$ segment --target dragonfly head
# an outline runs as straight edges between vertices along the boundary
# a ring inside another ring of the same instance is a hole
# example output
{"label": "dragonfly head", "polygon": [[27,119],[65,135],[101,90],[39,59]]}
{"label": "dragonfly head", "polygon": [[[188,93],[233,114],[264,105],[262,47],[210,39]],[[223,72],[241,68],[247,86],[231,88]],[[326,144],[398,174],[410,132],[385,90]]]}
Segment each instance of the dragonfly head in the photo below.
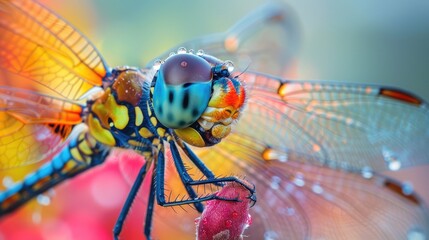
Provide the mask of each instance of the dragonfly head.
{"label": "dragonfly head", "polygon": [[233,69],[232,63],[228,61],[224,62],[208,55],[188,53],[186,51],[171,56],[162,63],[156,76],[156,80],[153,95],[153,101],[154,111],[157,118],[164,126],[174,129],[175,134],[189,144],[200,147],[213,145],[219,142],[230,133],[233,123],[238,119],[245,101],[246,96],[245,89],[239,79],[230,77],[230,74]]}

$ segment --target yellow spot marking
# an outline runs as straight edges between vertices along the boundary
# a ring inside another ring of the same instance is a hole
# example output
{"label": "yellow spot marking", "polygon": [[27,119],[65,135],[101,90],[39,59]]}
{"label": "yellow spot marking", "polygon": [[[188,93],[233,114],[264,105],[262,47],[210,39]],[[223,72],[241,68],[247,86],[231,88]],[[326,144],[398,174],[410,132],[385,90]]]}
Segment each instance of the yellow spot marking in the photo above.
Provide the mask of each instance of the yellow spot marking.
{"label": "yellow spot marking", "polygon": [[159,146],[160,142],[161,141],[157,138],[155,138],[152,142],[153,145]]}
{"label": "yellow spot marking", "polygon": [[135,107],[135,124],[136,126],[140,126],[143,122],[143,115],[142,111],[139,107]]}
{"label": "yellow spot marking", "polygon": [[64,167],[63,171],[65,172],[69,172],[77,166],[77,163],[74,161],[68,161],[64,166]]}
{"label": "yellow spot marking", "polygon": [[151,123],[155,126],[157,125],[157,119],[155,117],[151,117],[150,119]]}
{"label": "yellow spot marking", "polygon": [[158,135],[162,137],[162,135],[163,137],[165,133],[165,129],[163,128],[157,128],[157,131]]}
{"label": "yellow spot marking", "polygon": [[138,147],[144,147],[145,145],[141,142],[133,140],[129,140],[128,143],[133,146]]}
{"label": "yellow spot marking", "polygon": [[174,130],[178,137],[182,139],[184,141],[194,146],[200,147],[204,147],[205,145],[205,143],[203,139],[197,131],[192,128],[188,128],[190,127],[187,128]]}
{"label": "yellow spot marking", "polygon": [[111,146],[115,146],[116,143],[114,138],[110,131],[107,130],[102,127],[100,122],[99,120],[94,118],[95,117],[91,114],[90,113],[88,120],[89,131],[92,136],[102,143]]}
{"label": "yellow spot marking", "polygon": [[147,138],[151,137],[154,135],[146,128],[141,128],[139,131],[139,133],[142,137]]}
{"label": "yellow spot marking", "polygon": [[70,152],[73,158],[79,161],[83,162],[84,160],[81,155],[77,148],[74,148],[70,150]]}
{"label": "yellow spot marking", "polygon": [[79,147],[79,148],[84,154],[88,155],[92,154],[92,150],[91,149],[87,144],[86,142],[81,142],[83,143],[80,143],[78,147]]}
{"label": "yellow spot marking", "polygon": [[115,100],[113,96],[109,94],[105,101],[98,101],[93,105],[92,110],[98,117],[101,121],[103,126],[107,128],[111,127],[107,120],[110,118],[113,120],[114,126],[119,129],[123,129],[127,126],[129,119],[128,110],[126,106],[118,105]]}

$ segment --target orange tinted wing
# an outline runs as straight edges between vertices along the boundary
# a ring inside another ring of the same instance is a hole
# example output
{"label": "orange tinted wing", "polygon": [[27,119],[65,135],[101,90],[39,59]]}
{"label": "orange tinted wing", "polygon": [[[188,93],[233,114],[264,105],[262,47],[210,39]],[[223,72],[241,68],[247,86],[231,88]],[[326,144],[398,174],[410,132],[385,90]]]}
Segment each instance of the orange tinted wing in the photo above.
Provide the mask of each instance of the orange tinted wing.
{"label": "orange tinted wing", "polygon": [[62,144],[71,131],[74,125],[81,122],[81,116],[82,108],[81,106],[69,101],[37,93],[31,91],[4,86],[0,86],[0,169],[15,167],[24,165],[42,160],[57,152],[61,148]]}
{"label": "orange tinted wing", "polygon": [[94,86],[100,86],[105,75],[107,67],[103,60],[94,47],[88,40],[66,22],[39,4],[32,1],[14,0],[0,0],[0,85],[4,85],[27,89],[58,97],[76,100]]}

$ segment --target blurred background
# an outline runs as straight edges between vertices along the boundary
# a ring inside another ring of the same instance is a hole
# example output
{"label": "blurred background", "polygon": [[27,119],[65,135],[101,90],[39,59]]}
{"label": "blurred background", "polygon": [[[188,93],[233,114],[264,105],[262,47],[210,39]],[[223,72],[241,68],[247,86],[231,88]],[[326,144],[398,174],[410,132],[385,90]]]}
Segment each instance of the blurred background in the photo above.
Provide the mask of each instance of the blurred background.
{"label": "blurred background", "polygon": [[[375,1],[371,0],[351,1],[332,0],[305,2],[297,0],[291,0],[286,2],[297,15],[302,34],[293,79],[313,79],[371,83],[387,85],[403,88],[415,93],[427,101],[429,100],[429,0],[390,1]],[[150,60],[180,43],[202,35],[224,31],[249,12],[266,2],[261,0],[174,1],[160,0],[156,1],[126,0],[42,0],[44,4],[70,22],[93,42],[110,66],[126,65],[133,66],[143,66]],[[109,196],[109,201],[101,204],[116,204],[112,210],[105,212],[110,220],[105,227],[112,226],[117,214],[117,209],[121,204],[128,191],[125,183],[118,179],[115,167],[107,167],[107,174],[101,175],[95,184],[106,185],[123,190]],[[429,166],[425,166],[402,170],[391,175],[406,181],[411,181],[419,193],[428,201],[429,195],[426,184],[429,177]],[[34,237],[34,239],[72,239],[64,231],[64,226],[54,225],[58,231],[57,235]],[[97,218],[75,216],[68,221],[86,221],[89,229],[97,224]],[[88,239],[110,239],[110,232],[99,235],[89,235]],[[141,231],[142,222],[127,226]],[[0,228],[13,227],[12,223],[5,222]],[[97,187],[92,185],[91,190],[78,189],[78,191],[96,191]],[[76,199],[76,204],[84,205],[85,203]],[[5,237],[0,235],[0,239],[11,239]],[[21,229],[21,234],[25,233],[26,229]],[[60,188],[56,194],[62,193]],[[18,240],[20,235],[14,235]],[[80,181],[86,182],[82,177]]]}

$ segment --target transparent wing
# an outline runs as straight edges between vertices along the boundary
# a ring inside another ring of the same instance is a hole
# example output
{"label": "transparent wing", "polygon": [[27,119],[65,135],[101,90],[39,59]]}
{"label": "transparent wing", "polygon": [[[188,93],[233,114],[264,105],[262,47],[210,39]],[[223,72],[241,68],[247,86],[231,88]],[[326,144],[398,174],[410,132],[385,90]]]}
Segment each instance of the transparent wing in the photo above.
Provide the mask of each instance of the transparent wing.
{"label": "transparent wing", "polygon": [[0,86],[0,169],[3,169],[20,166],[42,160],[54,153],[61,147],[61,144],[69,134],[73,126],[81,121],[81,106],[69,101],[26,90],[2,86]]}
{"label": "transparent wing", "polygon": [[313,164],[324,165],[335,168],[341,168],[352,171],[372,171],[397,170],[404,167],[429,163],[429,154],[427,150],[429,139],[429,111],[427,103],[417,97],[402,90],[370,85],[356,84],[333,83],[320,81],[288,81],[261,74],[246,73],[241,76],[247,86],[249,98],[247,107],[237,125],[235,133],[244,138],[252,139],[265,147],[267,151],[264,158],[268,160],[285,161],[289,158],[293,158],[294,154],[304,154],[310,157],[305,159]]}
{"label": "transparent wing", "polygon": [[149,69],[156,59],[163,59],[167,58],[170,52],[176,52],[179,47],[196,50],[202,49],[206,53],[214,56],[220,59],[233,61],[237,69],[242,71],[247,69],[251,69],[260,71],[281,76],[291,69],[293,58],[298,48],[300,35],[297,19],[294,13],[287,5],[270,3],[265,5],[246,16],[225,32],[202,37],[180,44],[148,63]]}
{"label": "transparent wing", "polygon": [[308,155],[296,155],[287,162],[274,161],[266,163],[260,156],[265,149],[264,145],[257,144],[253,140],[245,141],[237,134],[226,140],[218,149],[210,150],[204,150],[200,154],[212,168],[219,174],[224,174],[229,171],[239,175],[244,175],[256,185],[258,200],[257,204],[251,209],[253,223],[246,233],[252,239],[376,239],[406,239],[411,234],[427,236],[429,223],[429,213],[426,206],[415,193],[406,191],[407,186],[385,177],[373,174],[362,175],[305,163]]}
{"label": "transparent wing", "polygon": [[0,85],[17,87],[44,93],[58,97],[77,100],[85,93],[94,86],[100,86],[103,78],[106,74],[106,65],[92,44],[76,30],[67,23],[36,2],[21,0],[0,0]]}

